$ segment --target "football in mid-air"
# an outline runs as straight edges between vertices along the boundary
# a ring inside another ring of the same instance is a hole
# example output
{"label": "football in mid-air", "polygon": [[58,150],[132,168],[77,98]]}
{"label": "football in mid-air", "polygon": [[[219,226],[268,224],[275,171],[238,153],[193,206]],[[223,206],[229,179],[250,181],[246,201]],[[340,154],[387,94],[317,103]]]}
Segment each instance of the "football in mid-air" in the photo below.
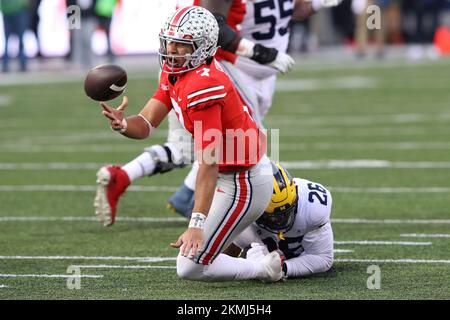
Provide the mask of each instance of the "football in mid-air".
{"label": "football in mid-air", "polygon": [[119,66],[110,64],[102,64],[90,70],[85,79],[84,85],[85,93],[91,98],[96,101],[108,101],[116,98],[124,92],[127,84],[127,74],[125,70]]}

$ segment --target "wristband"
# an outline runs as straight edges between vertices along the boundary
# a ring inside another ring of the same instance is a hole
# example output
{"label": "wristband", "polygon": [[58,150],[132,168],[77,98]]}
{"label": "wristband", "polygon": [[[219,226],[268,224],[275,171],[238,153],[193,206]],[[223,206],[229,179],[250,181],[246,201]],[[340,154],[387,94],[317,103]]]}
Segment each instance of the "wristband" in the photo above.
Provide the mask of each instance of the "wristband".
{"label": "wristband", "polygon": [[149,129],[149,132],[147,138],[151,136],[155,129],[146,117],[141,114],[137,115],[142,118],[145,122],[147,125]]}
{"label": "wristband", "polygon": [[192,213],[189,225],[189,228],[196,228],[203,229],[205,221],[206,221],[206,215],[205,215],[201,213],[195,212],[196,213]]}
{"label": "wristband", "polygon": [[238,54],[238,55],[250,58],[252,57],[254,53],[253,49],[255,45],[253,42],[244,38],[242,38],[239,43],[237,50],[236,49],[236,54]]}

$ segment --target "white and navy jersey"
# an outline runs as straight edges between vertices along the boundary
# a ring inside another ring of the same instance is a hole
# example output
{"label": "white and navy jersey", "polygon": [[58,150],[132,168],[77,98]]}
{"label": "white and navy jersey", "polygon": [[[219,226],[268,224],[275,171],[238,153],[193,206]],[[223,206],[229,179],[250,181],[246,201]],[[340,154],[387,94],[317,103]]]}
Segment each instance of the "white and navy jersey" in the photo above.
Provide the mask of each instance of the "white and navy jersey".
{"label": "white and navy jersey", "polygon": [[[294,0],[246,0],[246,12],[244,20],[241,24],[241,33],[242,37],[267,47],[275,48],[282,52],[286,52],[289,41],[289,24],[292,17],[294,6]],[[257,67],[263,71],[257,71],[263,74],[265,78],[278,72],[269,66],[260,65],[254,61],[246,58],[239,57],[240,63],[240,68],[244,68],[249,69]]]}
{"label": "white and navy jersey", "polygon": [[[297,187],[299,197],[295,220],[291,229],[284,234],[284,240],[279,239],[278,235],[259,227],[255,222],[235,240],[235,244],[244,249],[253,242],[263,242],[267,247],[269,251],[280,249],[285,255],[286,259],[290,259],[301,255],[305,249],[304,239],[306,234],[314,235],[317,230],[330,228],[330,218],[332,206],[332,198],[330,193],[326,188],[319,184],[303,179],[295,178],[294,181]],[[307,242],[314,241],[314,237],[308,237]],[[327,243],[330,237],[326,237]],[[310,252],[312,255],[316,252]],[[332,237],[331,239],[331,247],[332,245]]]}

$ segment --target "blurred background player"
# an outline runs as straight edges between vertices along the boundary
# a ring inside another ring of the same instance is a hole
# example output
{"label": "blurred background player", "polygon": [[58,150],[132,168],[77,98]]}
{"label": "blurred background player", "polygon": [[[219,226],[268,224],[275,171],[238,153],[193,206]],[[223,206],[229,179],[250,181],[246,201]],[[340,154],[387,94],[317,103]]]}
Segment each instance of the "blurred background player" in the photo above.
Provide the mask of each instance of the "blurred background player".
{"label": "blurred background player", "polygon": [[67,6],[69,7],[74,5],[80,7],[81,19],[81,27],[78,29],[71,29],[71,39],[70,58],[75,67],[87,70],[94,66],[94,55],[91,44],[91,38],[97,26],[96,5],[96,0],[67,0]]}
{"label": "blurred background player", "polygon": [[274,189],[270,203],[264,214],[254,223],[237,237],[233,243],[238,246],[237,252],[247,248],[246,258],[255,261],[259,261],[270,252],[277,251],[284,257],[283,272],[285,278],[295,278],[328,271],[333,265],[333,234],[330,219],[332,208],[332,200],[330,192],[321,185],[307,180],[292,177],[288,171],[280,164],[272,162]]}
{"label": "blurred background player", "polygon": [[[223,67],[230,77],[258,123],[262,128],[262,120],[272,103],[276,79],[278,72],[285,73],[291,69],[294,63],[293,59],[285,53],[287,49],[289,40],[289,25],[292,14],[305,18],[322,8],[338,5],[342,0],[316,0],[309,2],[301,0],[293,1],[284,1],[282,6],[277,5],[273,8],[267,8],[263,1],[258,0],[245,2],[241,0],[229,1],[213,1],[194,1],[210,10],[217,19],[220,28],[219,45],[227,51],[220,50],[219,54]],[[118,200],[131,182],[139,178],[158,173],[162,173],[192,163],[191,148],[191,140],[186,135],[174,117],[169,115],[169,130],[168,143],[162,146],[153,146],[149,148],[142,154],[122,167],[112,166],[106,167],[118,179],[112,179],[108,185],[103,185],[99,179],[95,203],[97,216],[105,216],[109,213],[99,211],[106,210],[111,212],[113,224]],[[170,198],[168,207],[189,219],[192,210],[198,165],[194,162],[192,169],[181,186]],[[109,194],[110,203],[109,208],[98,204],[98,199],[102,198],[104,193]],[[266,13],[269,17],[269,24],[266,19],[261,19],[262,8],[269,9]],[[179,7],[192,3],[192,1],[180,1]]]}
{"label": "blurred background player", "polygon": [[30,9],[28,0],[0,0],[0,11],[3,15],[4,31],[5,41],[3,59],[2,68],[2,72],[10,72],[9,61],[9,49],[10,37],[15,34],[18,38],[19,44],[19,50],[18,55],[20,66],[20,71],[24,72],[27,71],[27,57],[25,53],[24,34],[29,26],[29,19]]}
{"label": "blurred background player", "polygon": [[114,63],[115,59],[115,56],[112,49],[111,32],[111,27],[112,19],[116,5],[118,0],[96,0],[95,7],[95,11],[99,26],[103,29],[106,35],[107,41],[107,55],[109,63]]}
{"label": "blurred background player", "polygon": [[[356,28],[355,32],[356,46],[356,58],[365,58],[367,54],[367,49],[369,41],[370,31],[367,26],[367,24],[369,13],[373,13],[372,9],[368,11],[368,9],[375,5],[379,7],[383,18],[385,10],[390,3],[390,0],[352,0],[352,9],[356,16]],[[376,48],[376,57],[381,58],[384,56],[385,44],[385,32],[386,28],[382,26],[379,27],[381,28],[373,30]],[[381,23],[385,23],[385,19],[381,19]]]}
{"label": "blurred background player", "polygon": [[[272,282],[278,281],[282,275],[281,258],[277,252],[272,253],[257,262],[229,257],[220,253],[232,243],[234,238],[260,216],[270,201],[273,186],[270,161],[264,153],[265,147],[258,128],[231,81],[214,58],[216,52],[219,29],[216,19],[208,10],[197,6],[190,6],[179,9],[169,17],[160,34],[161,44],[160,57],[162,72],[157,91],[138,115],[124,118],[124,110],[128,103],[126,97],[119,109],[114,109],[102,102],[103,113],[110,121],[111,128],[132,139],[146,139],[173,108],[181,125],[194,137],[195,149],[199,164],[194,210],[188,229],[170,246],[180,249],[177,259],[177,274],[183,279],[207,281],[259,279]],[[227,151],[239,140],[226,138],[230,131],[254,132],[254,139],[248,144],[239,144],[235,146],[243,151],[230,157]],[[213,130],[220,133],[212,142],[208,133]],[[110,172],[104,169],[102,179],[110,179]]]}
{"label": "blurred background player", "polygon": [[42,0],[31,0],[31,11],[30,9],[31,18],[30,29],[33,33],[36,38],[37,44],[37,51],[36,55],[38,58],[42,58],[41,44],[38,27],[39,27],[40,19],[39,11]]}

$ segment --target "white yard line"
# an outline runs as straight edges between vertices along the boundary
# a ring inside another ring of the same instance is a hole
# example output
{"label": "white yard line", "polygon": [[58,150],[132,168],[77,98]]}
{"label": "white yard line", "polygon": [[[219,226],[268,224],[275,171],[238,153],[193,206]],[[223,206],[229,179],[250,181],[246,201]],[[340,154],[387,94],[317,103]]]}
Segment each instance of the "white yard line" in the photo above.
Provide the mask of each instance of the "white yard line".
{"label": "white yard line", "polygon": [[[41,217],[35,216],[33,217],[0,217],[0,222],[98,222],[98,219],[95,217],[69,217]],[[151,223],[170,222],[187,222],[186,218],[178,217],[118,217],[115,221],[132,222],[147,222]]]}
{"label": "white yard line", "polygon": [[[430,122],[428,123],[448,122],[450,117],[450,113],[436,113],[432,114],[420,113],[411,113],[409,114],[400,114],[382,115],[368,114],[353,116],[346,115],[344,116],[310,116],[302,122],[302,128],[311,127],[309,128],[322,126],[329,127],[345,126],[344,127],[356,126],[361,127],[361,126],[380,125],[386,126],[388,124],[423,123]],[[266,119],[269,128],[279,128],[282,130],[287,130],[291,127],[295,128],[298,127],[298,119],[295,117],[290,117],[287,115],[272,115]]]}
{"label": "white yard line", "polygon": [[362,168],[375,169],[379,168],[383,169],[387,168],[404,169],[445,169],[450,168],[450,162],[404,162],[406,161],[396,162],[384,160],[368,159],[361,159],[359,160],[331,160],[301,161],[281,162],[289,169],[357,169]]}
{"label": "white yard line", "polygon": [[343,262],[362,263],[393,263],[400,264],[404,263],[419,264],[450,264],[450,260],[433,260],[411,259],[335,259],[334,262],[338,262],[345,263]]}
{"label": "white yard line", "polygon": [[97,170],[104,165],[103,164],[95,163],[0,163],[0,170],[33,170],[37,171],[46,170]]}
{"label": "white yard line", "polygon": [[415,242],[395,241],[373,241],[359,240],[357,241],[334,241],[335,246],[336,245],[389,245],[408,246],[431,246],[433,242]]}
{"label": "white yard line", "polygon": [[400,137],[412,136],[423,135],[441,135],[446,138],[447,138],[450,131],[448,127],[439,127],[427,128],[416,126],[396,126],[376,128],[372,126],[368,126],[359,128],[337,128],[325,127],[321,128],[317,127],[312,128],[294,127],[289,127],[283,126],[280,132],[280,137],[294,137],[298,139],[300,137],[326,137],[346,136],[369,137],[383,137],[392,138],[393,136]]}
{"label": "white yard line", "polygon": [[11,97],[7,96],[0,95],[0,107],[10,106],[8,105],[10,105],[12,101]]}
{"label": "white yard line", "polygon": [[332,219],[332,224],[450,224],[450,219],[365,219],[343,218],[336,218]]}
{"label": "white yard line", "polygon": [[355,250],[340,249],[334,249],[333,252],[336,253],[340,254],[341,253],[353,253],[354,251]]}
{"label": "white yard line", "polygon": [[397,150],[395,151],[404,150],[446,150],[450,149],[450,142],[391,142],[393,143],[385,142],[367,142],[365,143],[309,143],[311,144],[303,143],[280,143],[280,150],[295,151],[316,150],[320,151],[339,150]]}
{"label": "white yard line", "polygon": [[76,267],[88,269],[176,269],[176,266],[158,266],[138,265],[77,265],[73,267]]}
{"label": "white yard line", "polygon": [[[331,220],[333,224],[420,224],[450,224],[450,219],[366,219],[344,218],[335,218]],[[97,217],[79,216],[46,217],[38,216],[9,216],[1,217],[0,215],[0,222],[94,222],[98,222]],[[115,220],[126,222],[146,222],[150,223],[173,222],[186,222],[187,220],[181,217],[119,217]]]}
{"label": "white yard line", "polygon": [[[338,193],[373,193],[377,194],[392,193],[450,193],[450,188],[439,187],[417,188],[395,187],[367,188],[347,187],[327,187],[330,191]],[[0,185],[0,192],[95,192],[97,186],[93,185]],[[179,188],[175,186],[132,186],[127,190],[138,192],[174,192]]]}
{"label": "white yard line", "polygon": [[0,274],[0,278],[70,278],[102,278],[105,276],[101,275],[68,275],[48,274]]}
{"label": "white yard line", "polygon": [[[281,161],[288,169],[300,169],[304,170],[311,169],[358,169],[362,168],[366,169],[387,169],[391,168],[396,169],[446,169],[450,168],[450,162],[406,162],[404,161],[396,162],[384,160],[368,159],[362,159],[358,160],[323,160],[301,161]],[[66,163],[56,162],[54,163],[0,163],[0,170],[30,170],[34,171],[49,170],[97,170],[105,164],[97,163]]]}
{"label": "white yard line", "polygon": [[402,237],[415,238],[450,238],[450,234],[416,234],[412,233],[414,234],[403,234],[399,235]]}
{"label": "white yard line", "polygon": [[134,261],[151,262],[155,262],[176,261],[177,257],[138,257],[116,256],[0,256],[0,260],[90,260],[113,261]]}
{"label": "white yard line", "polygon": [[[75,145],[70,141],[66,143],[57,141],[53,143],[46,142],[44,143],[28,141],[31,139],[23,141],[19,140],[15,143],[6,143],[0,144],[1,153],[47,153],[51,152],[58,153],[102,153],[131,152],[136,152],[140,149],[132,145],[116,144],[112,144],[104,138],[105,144],[83,144]],[[282,142],[279,146],[280,150],[293,151],[316,150],[320,151],[339,150],[394,150],[398,151],[405,150],[446,150],[450,149],[450,143],[446,142],[401,142],[397,143],[381,142],[353,143],[294,143]],[[318,133],[318,135],[335,136],[340,134],[338,130],[330,129],[326,129],[330,132],[324,132]],[[287,136],[291,135],[291,131],[282,129],[279,133],[283,136]],[[309,131],[301,135],[310,136]],[[83,142],[75,139],[75,143],[81,143]],[[52,139],[47,136],[47,140]]]}
{"label": "white yard line", "polygon": [[0,289],[7,288],[9,287],[5,285],[1,285],[0,283]]}
{"label": "white yard line", "polygon": [[433,193],[450,193],[450,188],[435,187],[425,188],[407,188],[403,187],[393,188],[389,187],[375,188],[363,188],[341,187],[329,187],[328,189],[333,192],[338,193],[372,193],[376,194],[407,193],[407,194],[416,193],[426,194]]}
{"label": "white yard line", "polygon": [[355,77],[335,77],[328,79],[307,79],[293,80],[295,79],[283,80],[281,79],[277,81],[276,91],[281,92],[288,92],[311,91],[318,91],[340,89],[356,89],[375,88],[377,87],[377,83],[376,79],[372,78],[364,77]]}
{"label": "white yard line", "polygon": [[121,145],[78,145],[34,145],[22,144],[12,145],[8,144],[2,146],[0,143],[0,148],[2,148],[2,153],[109,153],[138,152],[140,151],[139,147],[132,145],[125,146]]}
{"label": "white yard line", "polygon": [[[49,192],[47,191],[56,192],[93,192],[97,189],[95,185],[16,185],[18,186],[10,185],[0,185],[0,191],[5,192],[36,192],[40,191]],[[128,190],[139,192],[175,192],[179,187],[165,186],[131,186]]]}

